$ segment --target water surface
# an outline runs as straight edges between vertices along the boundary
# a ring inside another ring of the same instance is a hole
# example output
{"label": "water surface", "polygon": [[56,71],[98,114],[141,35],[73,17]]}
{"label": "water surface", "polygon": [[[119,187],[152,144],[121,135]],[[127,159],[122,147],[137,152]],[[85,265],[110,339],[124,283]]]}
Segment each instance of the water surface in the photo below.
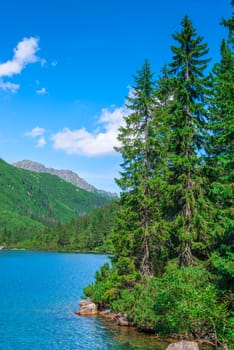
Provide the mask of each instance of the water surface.
{"label": "water surface", "polygon": [[75,315],[74,311],[78,308],[78,303],[81,298],[84,286],[92,282],[94,278],[95,271],[109,259],[106,255],[54,253],[25,251],[2,251],[0,253],[0,350],[91,350],[95,349],[132,350],[165,350],[167,343],[158,343],[155,339],[138,333],[128,328],[113,326],[107,321],[99,317],[82,317]]}

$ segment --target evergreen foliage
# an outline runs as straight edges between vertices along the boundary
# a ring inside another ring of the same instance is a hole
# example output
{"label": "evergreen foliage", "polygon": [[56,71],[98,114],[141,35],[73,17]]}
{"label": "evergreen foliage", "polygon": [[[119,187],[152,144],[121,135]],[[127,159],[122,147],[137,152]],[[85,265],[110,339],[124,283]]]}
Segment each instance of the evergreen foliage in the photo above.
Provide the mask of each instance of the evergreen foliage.
{"label": "evergreen foliage", "polygon": [[197,35],[189,18],[185,16],[182,22],[182,31],[172,36],[179,45],[171,47],[173,54],[172,62],[169,64],[170,70],[170,76],[173,94],[169,108],[166,122],[169,129],[170,146],[167,157],[170,174],[168,178],[168,190],[172,198],[171,203],[171,220],[172,230],[176,233],[179,244],[179,259],[180,266],[188,266],[195,263],[192,251],[194,242],[204,243],[209,234],[210,208],[210,204],[207,199],[205,187],[206,183],[202,169],[202,158],[201,153],[204,149],[207,118],[206,105],[207,97],[210,92],[210,86],[209,79],[203,74],[209,61],[206,57],[208,50],[207,44],[202,42],[202,38]]}
{"label": "evergreen foliage", "polygon": [[233,208],[234,188],[234,82],[234,73],[233,28],[233,14],[231,20],[225,22],[229,29],[229,40],[222,40],[220,51],[221,57],[220,62],[215,64],[212,72],[213,88],[213,93],[210,102],[209,128],[210,132],[207,153],[207,158],[206,162],[209,179],[210,188],[209,197],[216,207],[216,212],[215,219],[217,232],[212,249],[210,260],[218,280],[219,286],[223,293],[228,292],[230,305],[233,306],[234,301],[234,297],[233,293],[234,289],[233,285],[234,269],[234,234]]}
{"label": "evergreen foliage", "polygon": [[[147,287],[140,295],[137,300],[134,317],[136,324],[142,324],[146,327],[155,327],[155,331],[161,334],[184,334],[188,332],[195,338],[205,338],[208,333],[215,343],[224,338],[230,322],[225,304],[218,301],[218,296],[214,284],[210,281],[211,277],[207,270],[201,267],[187,267],[179,268],[175,266],[170,266],[161,278],[150,280]],[[142,309],[142,304],[145,300],[150,304],[149,310],[153,316],[149,317],[149,311],[144,313]]]}
{"label": "evergreen foliage", "polygon": [[233,117],[234,113],[233,72],[233,18],[223,21],[229,30],[228,41],[223,40],[221,47],[221,61],[215,64],[212,74],[206,74],[209,62],[208,53],[208,46],[196,32],[189,17],[185,16],[181,22],[182,30],[173,35],[176,45],[172,46],[172,60],[163,70],[162,77],[155,83],[149,62],[145,62],[135,77],[135,84],[127,104],[129,111],[125,118],[125,124],[120,128],[119,139],[121,146],[117,148],[123,159],[121,177],[117,181],[121,189],[121,195],[116,223],[111,236],[115,252],[111,267],[107,264],[97,273],[95,282],[85,288],[85,293],[102,308],[107,307],[124,315],[141,329],[153,331],[165,335],[179,334],[194,339],[201,338],[211,341],[217,348],[234,348],[233,310],[234,300],[233,296],[234,266],[233,241],[234,222],[233,217]]}
{"label": "evergreen foliage", "polygon": [[117,204],[113,201],[100,208],[95,209],[90,213],[71,220],[63,224],[59,223],[46,228],[34,234],[32,238],[25,241],[22,241],[20,245],[25,248],[62,251],[105,252],[113,253],[113,247],[111,238],[111,234],[117,212]]}

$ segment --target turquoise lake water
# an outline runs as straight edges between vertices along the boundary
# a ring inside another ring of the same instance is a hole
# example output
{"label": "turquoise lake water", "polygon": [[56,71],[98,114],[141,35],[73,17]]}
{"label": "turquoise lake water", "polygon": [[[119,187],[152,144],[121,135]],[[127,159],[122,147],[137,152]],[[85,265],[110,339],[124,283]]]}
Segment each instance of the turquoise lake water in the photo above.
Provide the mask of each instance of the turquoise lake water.
{"label": "turquoise lake water", "polygon": [[57,253],[22,251],[2,251],[0,253],[0,350],[94,350],[98,349],[129,350],[166,350],[167,343],[159,343],[153,338],[140,334],[128,328],[113,326],[107,321],[99,317],[82,317],[75,315],[74,311],[78,308],[78,303],[82,295],[83,287],[93,281],[95,272],[108,259],[106,255]]}

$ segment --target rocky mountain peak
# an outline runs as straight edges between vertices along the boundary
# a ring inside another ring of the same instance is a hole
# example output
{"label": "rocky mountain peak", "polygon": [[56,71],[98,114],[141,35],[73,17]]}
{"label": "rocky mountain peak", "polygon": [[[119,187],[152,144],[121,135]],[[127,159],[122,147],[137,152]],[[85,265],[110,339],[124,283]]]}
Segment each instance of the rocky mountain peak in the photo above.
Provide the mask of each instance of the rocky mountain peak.
{"label": "rocky mountain peak", "polygon": [[66,181],[71,183],[77,187],[85,190],[89,192],[96,192],[104,196],[110,197],[117,198],[117,194],[104,191],[105,190],[98,190],[83,179],[76,173],[70,170],[66,170],[62,169],[62,170],[52,168],[48,168],[43,165],[43,164],[30,160],[24,160],[13,163],[14,167],[20,168],[34,172],[47,173],[54,175],[55,175]]}

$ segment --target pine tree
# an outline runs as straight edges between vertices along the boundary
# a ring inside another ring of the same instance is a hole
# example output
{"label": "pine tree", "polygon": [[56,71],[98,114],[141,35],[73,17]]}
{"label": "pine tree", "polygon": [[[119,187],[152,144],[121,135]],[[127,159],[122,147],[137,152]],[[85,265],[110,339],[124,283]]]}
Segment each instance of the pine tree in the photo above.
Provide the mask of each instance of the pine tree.
{"label": "pine tree", "polygon": [[128,107],[131,112],[125,119],[125,126],[121,127],[118,139],[122,145],[116,149],[122,154],[123,159],[121,177],[117,182],[122,191],[121,196],[121,209],[117,228],[116,230],[117,234],[115,242],[117,253],[133,258],[136,268],[140,270],[144,276],[149,277],[152,273],[152,259],[150,255],[150,246],[152,239],[152,228],[154,213],[154,198],[152,194],[152,188],[151,184],[153,171],[153,165],[155,161],[154,130],[152,123],[154,115],[155,96],[153,78],[149,62],[146,60],[135,78],[135,85],[132,91],[132,96],[128,97]]}
{"label": "pine tree", "polygon": [[170,84],[173,89],[170,106],[167,119],[169,137],[171,145],[167,156],[168,167],[170,172],[169,179],[169,191],[172,197],[169,209],[172,232],[176,234],[179,246],[179,262],[180,266],[186,266],[194,264],[194,258],[192,252],[192,246],[199,245],[201,240],[205,241],[207,232],[209,228],[209,204],[206,199],[205,194],[205,187],[206,179],[203,178],[202,170],[202,152],[205,146],[205,133],[207,118],[206,103],[206,99],[209,94],[209,79],[205,76],[204,72],[209,61],[206,57],[208,50],[207,44],[203,42],[203,38],[197,35],[196,31],[193,27],[191,20],[186,15],[181,23],[182,27],[181,32],[174,33],[173,38],[177,42],[177,46],[172,46],[171,49],[173,54],[172,61],[169,66],[170,78]]}

